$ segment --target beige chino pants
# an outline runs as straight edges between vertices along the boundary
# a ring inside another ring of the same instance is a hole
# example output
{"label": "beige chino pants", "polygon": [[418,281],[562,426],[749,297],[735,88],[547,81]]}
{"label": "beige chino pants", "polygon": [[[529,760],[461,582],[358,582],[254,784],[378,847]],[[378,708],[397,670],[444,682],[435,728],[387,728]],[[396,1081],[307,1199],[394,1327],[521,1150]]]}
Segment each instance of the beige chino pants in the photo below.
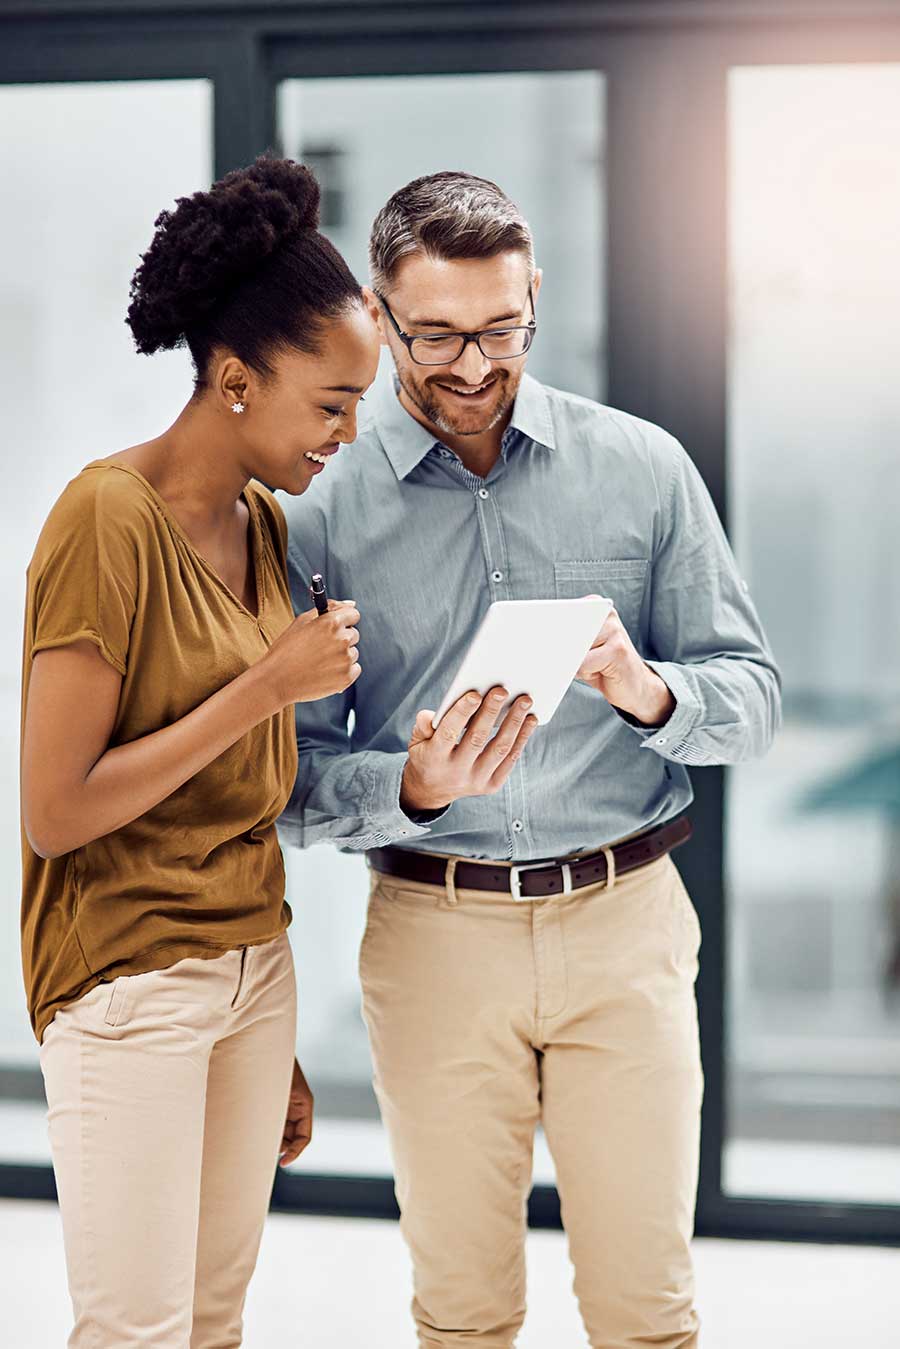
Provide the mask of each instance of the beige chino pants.
{"label": "beige chino pants", "polygon": [[270,942],[230,951],[216,958],[185,958],[169,967],[100,984],[58,1011],[45,1032],[40,1055],[49,1108],[49,1133],[60,1206],[74,1325],[67,1345],[75,1349],[234,1349],[241,1344],[244,1299],[257,1257],[284,1129],[295,1050],[296,988],[290,944],[286,931]]}
{"label": "beige chino pants", "polygon": [[698,1175],[700,1112],[703,1089],[694,983],[698,971],[699,921],[674,863],[668,854],[613,881],[562,896],[520,903],[495,893],[422,884],[373,872],[367,924],[360,952],[363,1006],[375,1064],[375,1086],[393,1157],[402,1231],[411,1252],[414,1275],[413,1311],[420,1345],[510,1349],[524,1318],[526,1203],[531,1184],[533,1134],[540,1120],[553,1156],[580,1309],[593,1349],[695,1349],[699,1342],[690,1247]]}

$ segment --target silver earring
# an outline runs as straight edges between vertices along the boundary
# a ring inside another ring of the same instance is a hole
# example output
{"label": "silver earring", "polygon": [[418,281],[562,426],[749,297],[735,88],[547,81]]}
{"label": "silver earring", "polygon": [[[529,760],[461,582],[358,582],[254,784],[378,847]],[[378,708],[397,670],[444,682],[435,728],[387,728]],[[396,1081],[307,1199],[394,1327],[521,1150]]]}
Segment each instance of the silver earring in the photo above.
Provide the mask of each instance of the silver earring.
{"label": "silver earring", "polygon": [[245,412],[245,406],[243,402],[238,401],[234,403],[233,402],[231,410],[235,413],[238,414]]}

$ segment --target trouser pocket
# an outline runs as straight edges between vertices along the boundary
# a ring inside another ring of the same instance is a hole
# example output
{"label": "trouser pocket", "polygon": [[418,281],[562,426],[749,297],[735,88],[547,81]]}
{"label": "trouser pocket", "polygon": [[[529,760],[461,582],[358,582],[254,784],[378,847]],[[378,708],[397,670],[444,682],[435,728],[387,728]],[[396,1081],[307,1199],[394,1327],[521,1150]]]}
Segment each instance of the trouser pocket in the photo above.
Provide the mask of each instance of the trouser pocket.
{"label": "trouser pocket", "polygon": [[123,1022],[127,1013],[128,993],[128,976],[119,976],[113,982],[104,1018],[106,1023],[113,1026],[117,1026]]}

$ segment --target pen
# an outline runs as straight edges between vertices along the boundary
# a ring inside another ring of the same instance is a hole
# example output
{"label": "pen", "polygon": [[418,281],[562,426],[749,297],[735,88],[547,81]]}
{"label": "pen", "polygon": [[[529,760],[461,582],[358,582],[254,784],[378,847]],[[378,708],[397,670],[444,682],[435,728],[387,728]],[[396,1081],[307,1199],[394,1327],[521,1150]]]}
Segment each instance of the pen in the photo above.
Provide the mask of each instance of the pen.
{"label": "pen", "polygon": [[319,616],[325,614],[328,610],[328,599],[323,576],[319,572],[312,575],[312,583],[309,589],[317,611]]}

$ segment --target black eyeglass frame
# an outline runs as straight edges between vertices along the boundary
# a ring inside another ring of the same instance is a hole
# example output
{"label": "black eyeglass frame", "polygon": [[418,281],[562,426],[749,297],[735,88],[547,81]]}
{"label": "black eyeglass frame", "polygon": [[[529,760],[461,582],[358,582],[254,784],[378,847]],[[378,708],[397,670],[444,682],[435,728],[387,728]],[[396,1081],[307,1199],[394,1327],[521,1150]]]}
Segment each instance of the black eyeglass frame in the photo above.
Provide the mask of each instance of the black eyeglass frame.
{"label": "black eyeglass frame", "polygon": [[[532,310],[532,318],[528,324],[511,326],[506,328],[486,329],[473,332],[459,332],[455,331],[408,334],[401,329],[385,297],[379,292],[374,292],[382,305],[397,335],[406,347],[414,363],[425,366],[432,365],[436,366],[451,364],[460,359],[470,342],[474,342],[483,356],[490,361],[501,361],[518,359],[527,354],[533,342],[536,331],[536,312],[531,283],[529,283],[528,297]],[[463,345],[457,355],[448,360],[434,362],[420,361],[412,353],[412,343],[421,339],[450,338],[449,337],[463,338]],[[487,335],[500,335],[520,331],[528,335],[523,351],[513,356],[490,356],[481,346],[481,338]]]}

